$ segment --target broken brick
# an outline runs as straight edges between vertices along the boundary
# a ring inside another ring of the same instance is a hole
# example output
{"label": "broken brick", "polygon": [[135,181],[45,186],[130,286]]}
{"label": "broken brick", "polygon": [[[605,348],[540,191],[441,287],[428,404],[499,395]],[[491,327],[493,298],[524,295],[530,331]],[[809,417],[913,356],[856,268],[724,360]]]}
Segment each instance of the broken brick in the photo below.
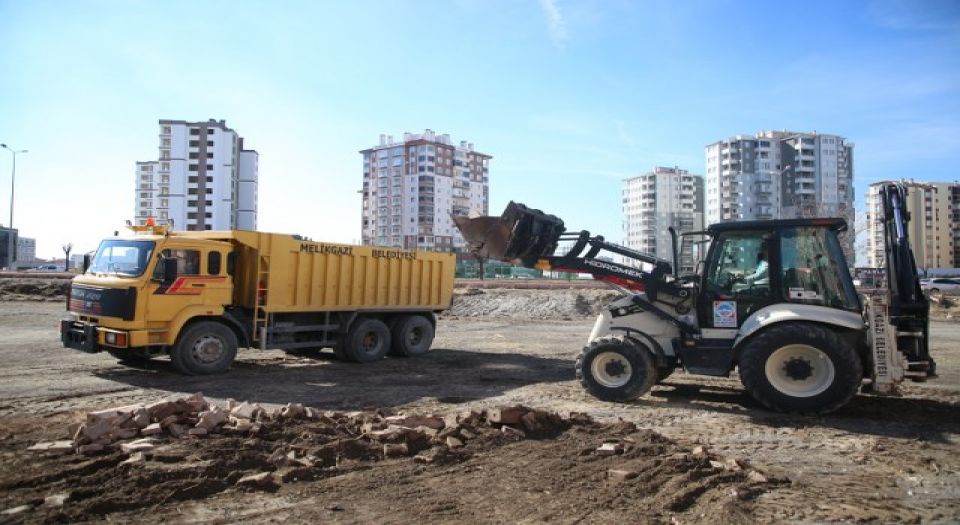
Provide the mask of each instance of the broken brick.
{"label": "broken brick", "polygon": [[487,409],[487,419],[490,423],[499,424],[515,424],[520,423],[521,417],[528,411],[521,407],[507,407],[503,408]]}

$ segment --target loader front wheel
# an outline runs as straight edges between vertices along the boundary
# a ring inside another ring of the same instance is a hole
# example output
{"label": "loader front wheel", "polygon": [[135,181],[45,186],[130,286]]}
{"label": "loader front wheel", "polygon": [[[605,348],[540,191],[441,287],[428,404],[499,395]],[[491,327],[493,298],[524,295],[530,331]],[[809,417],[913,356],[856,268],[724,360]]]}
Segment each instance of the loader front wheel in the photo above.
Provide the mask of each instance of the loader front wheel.
{"label": "loader front wheel", "polygon": [[652,355],[647,350],[622,339],[611,337],[605,337],[592,342],[584,348],[576,362],[576,376],[584,388],[593,396],[605,401],[624,402],[636,399],[650,390],[657,379],[658,371]]}
{"label": "loader front wheel", "polygon": [[808,415],[824,414],[840,408],[853,398],[862,382],[863,365],[855,350],[832,330],[814,323],[786,323],[770,327],[746,343],[741,352],[738,366],[742,383],[753,398],[771,410]]}

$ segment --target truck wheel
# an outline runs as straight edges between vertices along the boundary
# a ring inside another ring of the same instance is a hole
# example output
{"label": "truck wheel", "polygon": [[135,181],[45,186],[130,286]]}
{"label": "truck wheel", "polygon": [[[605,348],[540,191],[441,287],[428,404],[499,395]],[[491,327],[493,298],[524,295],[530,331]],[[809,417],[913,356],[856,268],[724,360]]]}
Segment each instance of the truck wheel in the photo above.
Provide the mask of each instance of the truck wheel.
{"label": "truck wheel", "polygon": [[861,384],[863,375],[862,361],[852,347],[830,329],[812,323],[785,323],[770,327],[747,343],[741,351],[738,366],[742,383],[753,398],[771,410],[809,415],[826,413],[837,409],[851,400]]}
{"label": "truck wheel", "polygon": [[411,357],[427,353],[430,349],[434,336],[434,329],[432,323],[420,314],[401,317],[393,326],[391,332],[392,340],[391,355]]}
{"label": "truck wheel", "polygon": [[367,318],[356,322],[339,346],[338,356],[354,362],[370,362],[378,360],[384,357],[390,348],[391,341],[390,332],[385,323],[379,319]]}
{"label": "truck wheel", "polygon": [[174,366],[181,372],[188,375],[206,375],[224,373],[236,357],[238,344],[237,338],[232,330],[220,323],[208,321],[201,321],[190,326],[181,335],[177,343],[171,350],[171,360]]}
{"label": "truck wheel", "polygon": [[582,386],[592,395],[604,401],[624,402],[638,398],[650,390],[657,378],[657,368],[651,353],[619,338],[605,337],[592,342],[584,348],[575,364],[576,375]]}

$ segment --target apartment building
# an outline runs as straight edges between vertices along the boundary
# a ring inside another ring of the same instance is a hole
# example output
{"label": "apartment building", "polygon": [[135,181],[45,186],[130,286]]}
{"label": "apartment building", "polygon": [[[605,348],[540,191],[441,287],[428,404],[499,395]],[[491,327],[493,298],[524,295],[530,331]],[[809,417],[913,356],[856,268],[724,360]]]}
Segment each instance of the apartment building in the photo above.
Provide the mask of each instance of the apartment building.
{"label": "apartment building", "polygon": [[258,152],[244,148],[244,139],[226,125],[224,120],[210,120],[202,122],[191,122],[180,120],[159,120],[159,160],[136,162],[135,219],[141,225],[150,217],[162,223],[172,221],[174,230],[185,231],[222,230],[234,229],[255,230],[257,225]]}
{"label": "apartment building", "polygon": [[[703,177],[675,167],[655,167],[652,171],[623,180],[622,193],[623,227],[626,247],[672,262],[672,241],[667,229],[672,226],[679,231],[703,230],[704,224],[704,182]],[[680,272],[695,272],[696,258],[693,249],[692,239],[688,238],[680,250]]]}
{"label": "apartment building", "polygon": [[421,133],[404,133],[402,140],[394,140],[393,136],[381,135],[377,146],[360,151],[363,160],[362,244],[416,249],[461,252],[464,248],[464,241],[450,216],[489,215],[489,163],[493,156],[476,151],[473,144],[465,141],[453,144],[448,134],[438,134],[428,129]]}
{"label": "apartment building", "polygon": [[[951,268],[960,266],[960,250],[958,250],[958,238],[960,227],[960,183],[930,183],[910,181],[900,181],[907,191],[906,204],[911,216],[908,226],[908,234],[918,269],[922,270],[933,268]],[[867,242],[868,258],[868,266],[878,268],[885,266],[882,215],[882,202],[879,196],[879,188],[891,181],[882,181],[870,185],[866,195],[868,238]]]}
{"label": "apartment building", "polygon": [[16,261],[26,263],[36,261],[36,239],[25,237],[18,237],[17,240]]}
{"label": "apartment building", "polygon": [[[765,131],[752,135],[738,135],[706,146],[706,224],[728,221],[809,217],[839,217],[846,218],[852,232],[854,222],[853,159],[853,144],[846,139],[836,135],[785,131]],[[853,260],[853,235],[845,235],[844,247],[849,259]]]}

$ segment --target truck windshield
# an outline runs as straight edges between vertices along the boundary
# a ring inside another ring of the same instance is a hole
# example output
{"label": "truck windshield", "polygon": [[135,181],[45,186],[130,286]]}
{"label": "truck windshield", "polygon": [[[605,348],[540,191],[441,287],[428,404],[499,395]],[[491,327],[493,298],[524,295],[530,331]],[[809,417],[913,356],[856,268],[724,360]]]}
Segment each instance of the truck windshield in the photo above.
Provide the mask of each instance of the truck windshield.
{"label": "truck windshield", "polygon": [[156,244],[152,241],[110,240],[104,240],[100,245],[86,273],[102,273],[128,277],[137,277],[143,274]]}

